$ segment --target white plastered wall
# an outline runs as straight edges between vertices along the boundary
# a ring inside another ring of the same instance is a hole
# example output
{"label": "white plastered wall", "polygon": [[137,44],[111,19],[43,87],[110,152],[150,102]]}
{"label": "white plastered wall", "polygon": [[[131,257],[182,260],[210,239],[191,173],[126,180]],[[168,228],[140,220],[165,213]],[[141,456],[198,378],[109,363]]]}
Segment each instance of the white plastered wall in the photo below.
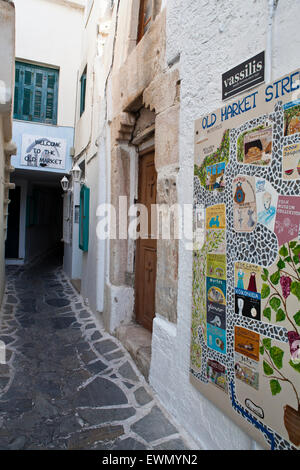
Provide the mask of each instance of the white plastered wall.
{"label": "white plastered wall", "polygon": [[74,127],[77,78],[81,45],[81,35],[84,11],[79,2],[77,7],[69,6],[68,1],[32,0],[14,0],[16,11],[16,58],[51,66],[59,67],[60,71],[59,76],[58,117],[57,126]]}
{"label": "white plastered wall", "polygon": [[[222,105],[221,96],[221,74],[259,52],[266,49],[268,16],[268,0],[233,0],[229,2],[225,0],[187,0],[183,2],[179,0],[167,0],[167,62],[172,63],[177,61],[180,53],[179,64],[181,83],[180,140],[180,169],[178,189],[179,203],[184,204],[192,203],[193,189],[193,166],[194,120]],[[260,448],[257,444],[194,388],[189,381],[189,360],[192,289],[192,253],[186,250],[182,240],[179,246],[179,271],[178,320],[176,325],[169,323],[158,314],[154,322],[150,382],[166,407],[191,434],[202,449],[247,449]],[[279,0],[274,20],[272,51],[272,80],[299,67],[300,21],[299,0]]]}

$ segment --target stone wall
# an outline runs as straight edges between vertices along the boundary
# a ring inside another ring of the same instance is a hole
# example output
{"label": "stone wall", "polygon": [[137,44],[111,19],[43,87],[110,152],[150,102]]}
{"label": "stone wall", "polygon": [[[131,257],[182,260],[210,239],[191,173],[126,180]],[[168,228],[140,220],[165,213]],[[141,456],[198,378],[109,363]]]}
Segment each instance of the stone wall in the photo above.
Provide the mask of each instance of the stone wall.
{"label": "stone wall", "polygon": [[[177,201],[179,114],[179,77],[178,70],[167,67],[165,58],[166,14],[164,9],[156,18],[149,30],[118,69],[114,69],[112,80],[111,166],[111,203],[117,208],[119,196],[126,195],[132,204],[137,195],[137,149],[134,144],[142,133],[151,137],[155,128],[155,166],[158,174],[157,203],[172,204]],[[126,240],[110,240],[110,271],[109,281],[111,285],[107,286],[106,307],[104,314],[106,326],[112,331],[112,327],[134,318],[133,305],[134,288],[131,283],[134,276],[129,277],[128,267],[131,263],[133,275],[134,265],[128,258],[134,254],[129,248],[130,243]],[[178,242],[173,240],[158,240],[157,253],[156,312],[175,323],[177,315],[176,307],[177,299]],[[112,298],[112,291],[116,296],[116,285],[129,302],[127,306],[122,301],[117,307]],[[134,165],[135,179],[130,179]],[[155,118],[154,127],[150,115]],[[127,283],[126,295],[124,295],[124,287]],[[131,308],[131,317],[127,314]],[[112,303],[114,307],[114,315],[112,311]],[[128,296],[128,289],[132,294]]]}
{"label": "stone wall", "polygon": [[14,87],[14,70],[15,48],[15,13],[14,4],[9,1],[0,0],[0,41],[1,45],[0,52],[0,61],[1,65],[0,76],[0,306],[2,301],[5,285],[5,244],[9,198],[9,189],[14,189],[14,184],[10,183],[10,174],[13,170],[11,163],[11,155],[16,154],[16,149],[15,145],[11,143],[12,133],[12,95]]}

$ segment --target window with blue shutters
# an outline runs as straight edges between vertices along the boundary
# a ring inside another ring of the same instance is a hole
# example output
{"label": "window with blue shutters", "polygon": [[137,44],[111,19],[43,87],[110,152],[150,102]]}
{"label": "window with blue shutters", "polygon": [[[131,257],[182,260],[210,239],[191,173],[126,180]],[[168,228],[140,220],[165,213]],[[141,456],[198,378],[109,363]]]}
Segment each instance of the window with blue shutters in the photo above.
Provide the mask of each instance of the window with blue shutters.
{"label": "window with blue shutters", "polygon": [[86,90],[87,71],[87,67],[85,67],[85,69],[81,77],[80,82],[80,116],[82,115],[85,109]]}
{"label": "window with blue shutters", "polygon": [[14,119],[51,124],[57,124],[58,80],[59,73],[57,69],[48,68],[17,61],[15,68],[15,82],[14,105]]}
{"label": "window with blue shutters", "polygon": [[80,193],[80,198],[79,221],[79,248],[84,252],[88,251],[89,237],[89,213],[90,193],[90,189],[84,185],[82,185]]}

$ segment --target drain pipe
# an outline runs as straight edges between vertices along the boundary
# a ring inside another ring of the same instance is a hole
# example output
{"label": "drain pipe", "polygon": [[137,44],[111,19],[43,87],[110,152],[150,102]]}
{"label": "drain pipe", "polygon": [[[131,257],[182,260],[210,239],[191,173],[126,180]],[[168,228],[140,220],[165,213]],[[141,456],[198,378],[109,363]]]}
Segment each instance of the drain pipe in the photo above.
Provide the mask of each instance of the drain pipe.
{"label": "drain pipe", "polygon": [[267,37],[267,41],[265,62],[265,82],[267,83],[271,82],[272,78],[272,55],[273,49],[272,51],[273,39],[273,21],[275,13],[279,0],[269,0],[268,5],[268,18]]}

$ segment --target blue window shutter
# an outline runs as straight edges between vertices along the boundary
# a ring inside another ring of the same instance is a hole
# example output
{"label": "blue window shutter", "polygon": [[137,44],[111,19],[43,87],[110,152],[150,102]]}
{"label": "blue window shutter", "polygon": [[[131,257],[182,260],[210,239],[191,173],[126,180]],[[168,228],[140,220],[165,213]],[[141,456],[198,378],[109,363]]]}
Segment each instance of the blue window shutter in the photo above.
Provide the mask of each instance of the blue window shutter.
{"label": "blue window shutter", "polygon": [[79,223],[79,247],[82,251],[86,252],[88,251],[89,235],[89,211],[90,193],[90,189],[83,185],[80,192],[80,202]]}
{"label": "blue window shutter", "polygon": [[81,77],[80,84],[81,84],[80,95],[80,116],[82,115],[85,109],[86,90],[87,73],[87,69],[86,67]]}
{"label": "blue window shutter", "polygon": [[58,70],[20,62],[16,62],[15,92],[14,113],[14,118],[28,121],[39,122],[44,122],[50,124],[57,124],[58,81]]}
{"label": "blue window shutter", "polygon": [[19,84],[20,78],[20,69],[16,63],[15,74],[15,82],[14,101],[14,117],[16,117],[19,113],[19,107],[20,109],[19,100],[19,96],[20,96],[19,92],[20,82]]}

